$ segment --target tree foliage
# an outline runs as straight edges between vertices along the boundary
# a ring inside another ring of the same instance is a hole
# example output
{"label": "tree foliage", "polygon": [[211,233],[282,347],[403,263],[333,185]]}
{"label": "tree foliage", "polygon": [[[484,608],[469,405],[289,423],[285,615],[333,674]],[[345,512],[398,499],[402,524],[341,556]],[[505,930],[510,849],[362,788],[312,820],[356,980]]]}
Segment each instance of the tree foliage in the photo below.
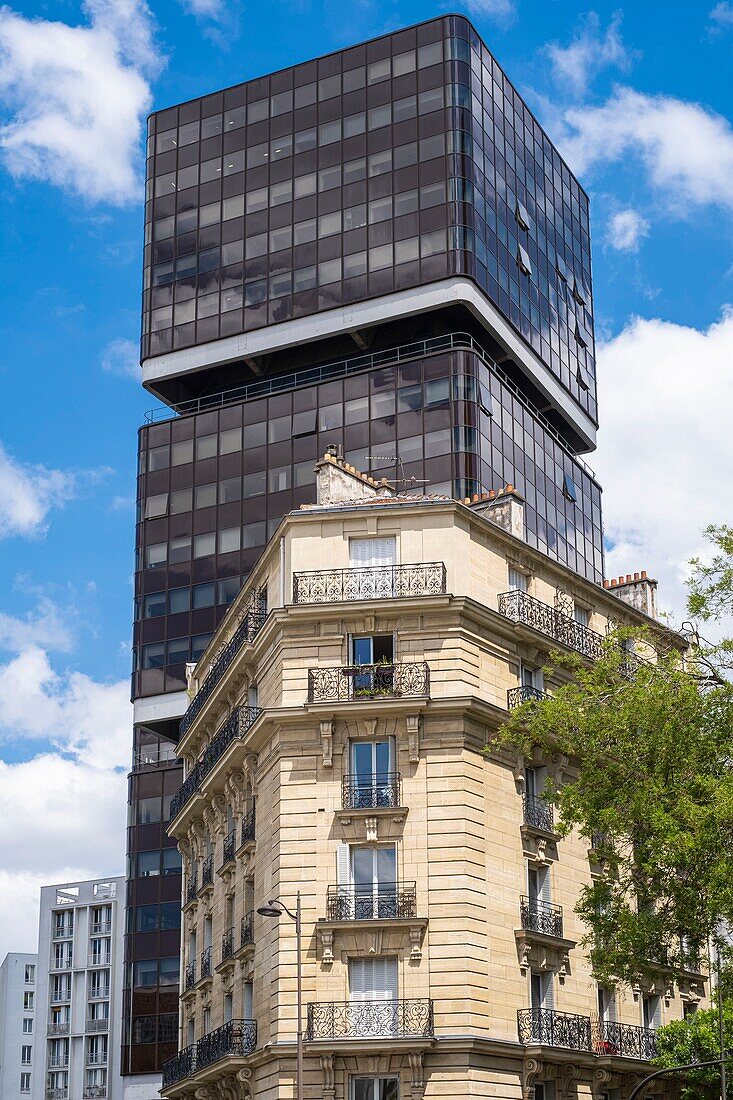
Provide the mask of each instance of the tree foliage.
{"label": "tree foliage", "polygon": [[[686,1019],[672,1022],[657,1030],[655,1064],[661,1067],[675,1067],[696,1062],[711,1061],[720,1057],[719,1015],[717,1006],[709,1009],[700,1010]],[[680,1100],[720,1100],[720,1071],[717,1066],[687,1072]],[[724,1004],[724,1032],[726,1045],[729,1050],[733,1045],[733,1004],[727,999]]]}
{"label": "tree foliage", "polygon": [[618,631],[607,638],[603,656],[591,665],[576,655],[552,654],[548,677],[557,682],[551,698],[517,708],[503,732],[502,740],[528,755],[537,744],[549,754],[565,753],[570,763],[563,783],[546,794],[557,807],[560,831],[577,830],[600,851],[599,874],[582,891],[577,910],[589,930],[583,942],[590,952],[595,974],[602,983],[637,982],[651,973],[669,977],[679,970],[692,969],[721,916],[733,918],[733,692],[728,682],[698,678],[696,666],[686,667],[674,646],[660,653],[657,663],[642,660],[631,673],[625,648],[630,632]]}

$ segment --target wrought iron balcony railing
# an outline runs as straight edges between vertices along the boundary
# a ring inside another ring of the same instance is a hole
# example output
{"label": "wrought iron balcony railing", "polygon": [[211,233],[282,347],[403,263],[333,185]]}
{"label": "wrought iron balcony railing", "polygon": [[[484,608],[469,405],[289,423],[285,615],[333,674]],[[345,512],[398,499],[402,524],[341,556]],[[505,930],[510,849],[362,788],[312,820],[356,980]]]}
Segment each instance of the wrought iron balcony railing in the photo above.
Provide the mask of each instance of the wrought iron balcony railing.
{"label": "wrought iron balcony railing", "polygon": [[230,927],[227,931],[222,934],[221,961],[224,962],[227,960],[232,958],[234,953],[234,928]]}
{"label": "wrought iron balcony railing", "polygon": [[204,888],[213,884],[213,854],[211,854],[203,861],[200,888],[202,891]]}
{"label": "wrought iron balcony railing", "polygon": [[241,839],[241,844],[243,845],[255,840],[255,806],[244,817],[242,822]]}
{"label": "wrought iron balcony railing", "polygon": [[342,779],[342,808],[347,809],[368,809],[397,807],[401,805],[401,773],[380,772],[368,774],[347,774]]}
{"label": "wrought iron balcony railing", "polygon": [[522,928],[526,930],[557,938],[563,938],[563,917],[562,908],[557,905],[526,896],[520,896],[520,909]]}
{"label": "wrought iron balcony railing", "polygon": [[182,1050],[163,1065],[162,1083],[165,1088],[187,1078],[225,1058],[232,1057],[246,1057],[256,1049],[257,1035],[257,1023],[252,1020],[232,1020],[204,1036],[196,1043]]}
{"label": "wrought iron balcony railing", "polygon": [[187,991],[194,987],[196,983],[196,964],[195,960],[188,963],[184,972],[184,990]]}
{"label": "wrought iron balcony railing", "polygon": [[549,697],[545,692],[532,686],[525,685],[521,685],[507,690],[507,709],[510,711],[529,701],[541,701]]}
{"label": "wrought iron balcony railing", "polygon": [[223,855],[222,866],[234,860],[234,855],[236,847],[236,829],[234,827],[224,839],[223,846]]}
{"label": "wrought iron balcony railing", "polygon": [[591,1019],[587,1017],[543,1008],[531,1008],[518,1011],[518,1024],[519,1040],[523,1045],[536,1044],[582,1051],[592,1051]]}
{"label": "wrought iron balcony railing", "polygon": [[525,795],[523,801],[523,818],[525,825],[548,832],[554,832],[554,815],[552,805],[541,797]]}
{"label": "wrought iron balcony railing", "polygon": [[404,883],[380,883],[370,887],[329,885],[327,892],[327,918],[331,921],[388,920],[416,917],[416,885],[413,881]]}
{"label": "wrought iron balcony railing", "polygon": [[428,999],[412,1000],[367,1000],[363,1001],[310,1003],[307,1007],[307,1027],[305,1037],[307,1041],[320,1040],[378,1038],[396,1039],[405,1038],[432,1038],[434,1034],[433,1001]]}
{"label": "wrought iron balcony railing", "polygon": [[299,572],[293,574],[293,604],[312,604],[407,597],[415,597],[446,594],[446,568],[443,562],[432,562],[415,564],[356,567],[342,569]]}
{"label": "wrought iron balcony railing", "polygon": [[262,591],[254,594],[250,603],[230,639],[221,649],[213,661],[207,674],[180,722],[179,733],[181,737],[185,734],[208,700],[241,649],[247,643],[252,642],[264,623],[267,615],[266,602]]}
{"label": "wrought iron balcony railing", "polygon": [[240,931],[240,948],[254,944],[254,912],[250,911],[241,918]]}
{"label": "wrought iron balcony railing", "polygon": [[200,959],[200,979],[210,978],[212,974],[212,949],[210,945],[202,951]]}
{"label": "wrought iron balcony railing", "polygon": [[429,668],[426,662],[344,666],[334,668],[308,669],[308,702],[348,701],[349,700],[429,696]]}
{"label": "wrought iron balcony railing", "polygon": [[656,1031],[637,1026],[619,1023],[615,1021],[598,1020],[593,1023],[594,1050],[601,1055],[633,1058],[640,1061],[651,1061],[656,1055]]}
{"label": "wrought iron balcony railing", "polygon": [[198,891],[198,876],[195,872],[188,876],[186,895],[187,902],[194,900]]}
{"label": "wrought iron balcony railing", "polygon": [[210,743],[200,760],[194,765],[184,780],[179,790],[171,801],[170,817],[171,821],[178,815],[186,804],[201,788],[202,783],[233,741],[244,737],[262,711],[260,707],[244,706],[233,711],[229,718]]}
{"label": "wrought iron balcony railing", "polygon": [[602,636],[556,608],[537,599],[520,590],[513,590],[499,595],[498,602],[499,612],[513,622],[529,626],[562,645],[574,650],[591,659],[599,659],[604,653],[604,640]]}

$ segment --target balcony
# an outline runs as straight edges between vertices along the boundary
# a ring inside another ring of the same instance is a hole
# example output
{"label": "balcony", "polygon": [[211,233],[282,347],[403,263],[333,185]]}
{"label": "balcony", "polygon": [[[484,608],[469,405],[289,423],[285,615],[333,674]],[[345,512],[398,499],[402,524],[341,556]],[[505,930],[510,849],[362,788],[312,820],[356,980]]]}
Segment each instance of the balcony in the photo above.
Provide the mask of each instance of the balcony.
{"label": "balcony", "polygon": [[234,861],[236,846],[236,828],[232,828],[232,829],[225,838],[223,844],[223,853],[222,868],[226,866],[229,863]]}
{"label": "balcony", "polygon": [[416,883],[407,883],[382,883],[367,892],[361,887],[330,885],[327,891],[327,920],[331,922],[375,920],[398,920],[416,917]]}
{"label": "balcony", "polygon": [[[263,596],[259,593],[255,593],[246,612],[242,617],[231,638],[222,648],[212,663],[210,669],[180,722],[179,737],[183,737],[208,700],[244,645],[253,641],[266,620],[266,606]],[[175,815],[171,809],[171,819]]]}
{"label": "balcony", "polygon": [[222,936],[221,957],[221,965],[225,964],[234,958],[234,928],[230,927]]}
{"label": "balcony", "polygon": [[186,965],[184,973],[184,992],[187,992],[193,989],[196,983],[196,965],[195,960]]}
{"label": "balcony", "polygon": [[50,997],[50,1004],[64,1004],[70,1002],[71,998],[71,992],[70,988],[59,991],[52,991]]}
{"label": "balcony", "polygon": [[84,1086],[82,1094],[84,1100],[106,1100],[108,1094],[106,1085],[97,1085],[95,1086]]}
{"label": "balcony", "polygon": [[401,806],[401,772],[400,773],[346,774],[342,780],[342,809],[365,809],[396,808]]}
{"label": "balcony", "polygon": [[101,1050],[95,1051],[87,1051],[86,1064],[90,1066],[107,1066],[108,1054],[107,1050]]}
{"label": "balcony", "polygon": [[67,1069],[69,1065],[69,1056],[68,1051],[62,1054],[49,1055],[48,1060],[48,1067],[50,1070]]}
{"label": "balcony", "polygon": [[109,1019],[106,1017],[100,1017],[87,1020],[85,1029],[87,1033],[106,1033],[109,1029]]}
{"label": "balcony", "polygon": [[112,928],[112,920],[106,920],[91,924],[90,936],[107,935],[111,934]]}
{"label": "balcony", "polygon": [[542,1045],[572,1050],[592,1052],[591,1019],[587,1017],[543,1008],[532,1008],[518,1011],[518,1030],[520,1043],[527,1045]]}
{"label": "balcony", "polygon": [[246,953],[254,944],[254,911],[250,911],[241,918],[240,929],[240,939],[237,953]]}
{"label": "balcony", "polygon": [[604,640],[602,636],[561,611],[517,589],[498,595],[498,611],[512,622],[532,628],[557,643],[575,651],[592,660],[598,660],[604,653]]}
{"label": "balcony", "polygon": [[55,959],[51,962],[50,969],[51,972],[55,972],[72,969],[72,955],[69,954],[60,959]]}
{"label": "balcony", "polygon": [[65,1020],[63,1021],[50,1021],[47,1025],[47,1036],[65,1036],[69,1034],[70,1030],[70,1020]]}
{"label": "balcony", "polygon": [[104,1000],[109,999],[110,989],[108,985],[107,986],[91,987],[88,996],[90,1000]]}
{"label": "balcony", "polygon": [[172,1086],[215,1064],[224,1059],[232,1057],[243,1058],[253,1053],[256,1047],[257,1035],[257,1023],[251,1020],[232,1020],[202,1038],[196,1043],[184,1049],[163,1065],[162,1084],[164,1089]]}
{"label": "balcony", "polygon": [[636,1026],[603,1020],[596,1023],[593,1028],[594,1048],[596,1053],[603,1056],[629,1058],[639,1061],[650,1061],[656,1057],[656,1031]]}
{"label": "balcony", "polygon": [[260,707],[244,706],[233,711],[229,718],[213,739],[198,762],[194,765],[171,802],[170,813],[170,820],[173,821],[187,803],[200,789],[205,779],[233,741],[244,737],[262,711]]}
{"label": "balcony", "polygon": [[68,1100],[69,1092],[68,1087],[62,1088],[47,1088],[45,1091],[45,1100]]}
{"label": "balcony", "polygon": [[354,701],[387,698],[394,699],[427,697],[429,693],[429,668],[426,662],[394,663],[348,666],[308,670],[308,702]]}
{"label": "balcony", "polygon": [[513,688],[507,690],[507,710],[511,711],[528,702],[535,701],[540,701],[549,698],[548,694],[541,690],[532,686],[524,685]]}
{"label": "balcony", "polygon": [[334,570],[322,570],[293,573],[293,604],[307,604],[338,603],[347,601],[418,597],[446,594],[446,568],[442,562],[404,565],[359,567]]}
{"label": "balcony", "polygon": [[248,814],[245,815],[242,822],[241,839],[241,846],[254,842],[255,838],[255,808],[253,807]]}
{"label": "balcony", "polygon": [[552,805],[542,798],[537,796],[525,795],[523,801],[523,821],[525,826],[546,833],[554,835],[554,814]]}
{"label": "balcony", "polygon": [[310,1003],[307,1007],[307,1026],[305,1036],[306,1041],[384,1039],[390,1040],[411,1039],[432,1039],[434,1034],[433,1001],[426,999],[416,1000],[367,1000],[363,1001]]}
{"label": "balcony", "polygon": [[562,939],[563,935],[563,914],[560,906],[538,900],[523,895],[520,899],[520,912],[522,929],[545,936]]}
{"label": "balcony", "polygon": [[203,892],[208,888],[213,886],[213,853],[205,859],[202,865],[202,871],[199,892]]}
{"label": "balcony", "polygon": [[202,951],[200,959],[200,972],[199,981],[204,981],[210,979],[212,976],[212,949],[210,945]]}
{"label": "balcony", "polygon": [[62,926],[52,928],[52,940],[72,939],[73,935],[73,927]]}
{"label": "balcony", "polygon": [[193,901],[196,899],[198,891],[198,875],[194,871],[188,878],[186,892],[186,902],[188,903]]}
{"label": "balcony", "polygon": [[111,965],[111,952],[107,951],[108,952],[91,952],[88,957],[88,966],[93,967],[107,967]]}

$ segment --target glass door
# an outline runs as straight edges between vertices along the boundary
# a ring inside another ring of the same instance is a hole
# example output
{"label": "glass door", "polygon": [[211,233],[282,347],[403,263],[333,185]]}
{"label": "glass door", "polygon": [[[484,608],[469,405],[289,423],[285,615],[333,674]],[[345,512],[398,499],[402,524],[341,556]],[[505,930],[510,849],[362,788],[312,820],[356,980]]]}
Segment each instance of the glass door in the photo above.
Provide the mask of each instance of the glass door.
{"label": "glass door", "polygon": [[371,808],[394,805],[392,772],[393,764],[393,755],[392,744],[390,740],[371,742],[352,742],[351,753],[351,764],[352,782],[355,808]]}
{"label": "glass door", "polygon": [[397,891],[396,850],[394,846],[387,847],[356,847],[352,849],[352,860],[351,873],[354,892],[355,919],[388,919],[397,917]]}

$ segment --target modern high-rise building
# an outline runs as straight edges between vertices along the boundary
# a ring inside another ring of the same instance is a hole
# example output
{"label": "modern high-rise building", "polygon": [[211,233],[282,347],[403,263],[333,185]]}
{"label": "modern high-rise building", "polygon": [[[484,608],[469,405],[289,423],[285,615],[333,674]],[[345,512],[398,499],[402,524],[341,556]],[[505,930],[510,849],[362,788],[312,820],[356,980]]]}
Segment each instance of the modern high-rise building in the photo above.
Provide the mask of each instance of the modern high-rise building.
{"label": "modern high-rise building", "polygon": [[36,1021],[35,1064],[31,1092],[34,1100],[121,1100],[120,1056],[123,949],[122,933],[124,877],[68,883],[41,888],[36,989]]}
{"label": "modern high-rise building", "polygon": [[38,1067],[35,1059],[36,1037],[36,986],[37,958],[36,954],[11,952],[7,954],[0,968],[0,1096],[5,1100],[24,1100],[31,1095],[34,1076],[39,1075],[43,1081],[44,1071],[43,1061]]}
{"label": "modern high-rise building", "polygon": [[[448,15],[159,112],[149,119],[142,353],[143,384],[162,404],[140,429],[133,695],[135,706],[134,758],[129,788],[130,813],[122,1070],[135,1100],[154,1097],[162,1062],[176,1052],[178,935],[167,915],[181,888],[179,856],[165,826],[183,774],[174,751],[186,706],[186,665],[200,657],[284,515],[315,498],[315,461],[333,446],[353,465],[406,490],[463,498],[512,483],[523,496],[526,545],[596,585],[603,577],[601,490],[582,455],[593,449],[597,422],[588,197],[466,18]],[[140,910],[158,905],[156,928],[137,922]]]}

